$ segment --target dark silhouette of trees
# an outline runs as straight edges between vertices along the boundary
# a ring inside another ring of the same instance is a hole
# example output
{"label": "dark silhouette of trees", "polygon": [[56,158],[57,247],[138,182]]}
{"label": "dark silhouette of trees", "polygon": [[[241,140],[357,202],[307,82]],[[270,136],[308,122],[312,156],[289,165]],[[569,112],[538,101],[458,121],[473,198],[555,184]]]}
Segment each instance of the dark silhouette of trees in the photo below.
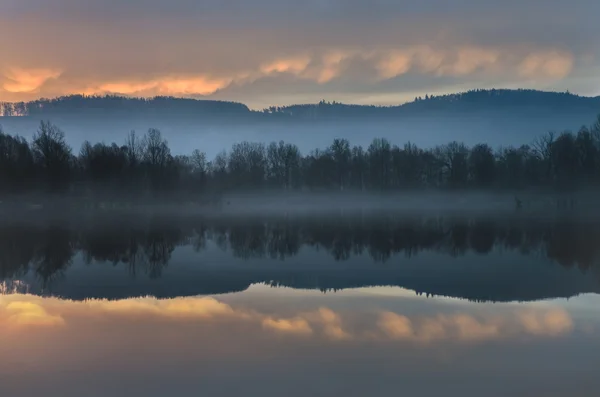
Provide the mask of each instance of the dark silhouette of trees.
{"label": "dark silhouette of trees", "polygon": [[219,153],[211,162],[200,149],[192,149],[190,155],[172,155],[168,143],[159,130],[151,128],[140,137],[133,130],[121,144],[85,142],[76,157],[66,143],[64,132],[49,122],[42,122],[30,143],[20,137],[13,137],[0,131],[0,194],[5,195],[40,191],[77,194],[104,200],[126,199],[132,201],[137,197],[154,198],[216,197],[226,192],[261,189],[355,191],[401,191],[424,188],[455,189],[513,189],[546,188],[569,194],[582,187],[598,187],[600,183],[600,119],[589,127],[582,127],[578,132],[548,133],[528,145],[500,148],[494,152],[489,145],[479,144],[470,148],[457,140],[431,149],[422,149],[411,143],[398,146],[383,138],[375,138],[367,148],[352,146],[347,139],[335,139],[327,149],[317,149],[303,156],[297,146],[282,141],[269,144],[246,142],[235,143],[230,150]]}
{"label": "dark silhouette of trees", "polygon": [[4,193],[11,192],[21,192],[31,187],[33,181],[35,164],[32,151],[27,141],[20,137],[14,137],[4,134],[0,127],[0,192]]}
{"label": "dark silhouette of trees", "polygon": [[301,186],[301,167],[302,157],[297,146],[292,144],[287,144],[281,141],[277,144],[273,142],[267,148],[266,158],[267,164],[267,177],[271,186],[281,188],[288,190]]}
{"label": "dark silhouette of trees", "polygon": [[496,173],[496,162],[492,148],[486,144],[478,144],[472,148],[469,157],[469,174],[474,185],[478,187],[489,187],[495,179]]}
{"label": "dark silhouette of trees", "polygon": [[32,141],[32,152],[34,160],[39,166],[43,180],[50,191],[63,191],[68,189],[70,173],[72,166],[71,148],[66,144],[64,132],[49,122],[42,121],[39,128]]}
{"label": "dark silhouette of trees", "polygon": [[449,186],[454,188],[467,186],[468,178],[468,160],[469,150],[466,145],[455,141],[445,145],[438,147],[434,150],[434,153],[443,167],[442,171],[445,176],[445,180]]}
{"label": "dark silhouette of trees", "polygon": [[236,188],[262,188],[266,182],[267,168],[267,161],[265,147],[262,143],[255,143],[243,142],[238,144],[234,144],[228,159],[228,172],[232,182]]}
{"label": "dark silhouette of trees", "polygon": [[336,183],[337,186],[341,191],[348,187],[350,178],[351,149],[349,141],[345,139],[334,139],[330,149],[333,161],[335,165]]}
{"label": "dark silhouette of trees", "polygon": [[369,183],[373,189],[385,190],[390,187],[390,181],[392,161],[392,157],[391,144],[385,139],[379,138],[375,138],[369,146],[367,150],[368,161],[368,165],[370,173],[369,178]]}

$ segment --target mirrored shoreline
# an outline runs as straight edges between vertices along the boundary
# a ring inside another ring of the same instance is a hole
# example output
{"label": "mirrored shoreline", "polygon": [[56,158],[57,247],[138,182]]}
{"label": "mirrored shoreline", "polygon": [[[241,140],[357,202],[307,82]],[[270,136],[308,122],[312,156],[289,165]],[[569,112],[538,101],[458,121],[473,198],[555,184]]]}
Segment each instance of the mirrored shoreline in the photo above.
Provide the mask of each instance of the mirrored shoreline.
{"label": "mirrored shoreline", "polygon": [[98,214],[77,220],[49,222],[17,221],[0,225],[0,276],[6,288],[47,296],[55,295],[73,299],[99,298],[120,299],[135,296],[171,297],[229,293],[244,290],[254,284],[321,290],[327,292],[371,286],[395,286],[413,290],[420,294],[453,297],[477,301],[528,301],[600,292],[600,223],[583,219],[560,218],[449,216],[396,216],[392,214],[309,216],[252,216],[238,217],[110,215]]}

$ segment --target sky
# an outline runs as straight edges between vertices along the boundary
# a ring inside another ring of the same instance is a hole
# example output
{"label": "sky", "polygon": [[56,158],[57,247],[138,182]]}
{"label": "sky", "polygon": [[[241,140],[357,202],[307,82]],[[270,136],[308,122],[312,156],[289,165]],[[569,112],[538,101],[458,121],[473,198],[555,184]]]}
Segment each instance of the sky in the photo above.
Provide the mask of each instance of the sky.
{"label": "sky", "polygon": [[600,45],[597,40],[597,17],[600,13],[600,3],[596,0],[453,0],[369,0],[253,0],[1,0],[0,5],[0,101],[21,101],[72,94],[121,94],[137,96],[166,95],[240,101],[253,108],[318,101],[322,99],[365,104],[398,104],[425,95],[460,91],[476,88],[529,88],[575,92],[584,95],[600,95]]}

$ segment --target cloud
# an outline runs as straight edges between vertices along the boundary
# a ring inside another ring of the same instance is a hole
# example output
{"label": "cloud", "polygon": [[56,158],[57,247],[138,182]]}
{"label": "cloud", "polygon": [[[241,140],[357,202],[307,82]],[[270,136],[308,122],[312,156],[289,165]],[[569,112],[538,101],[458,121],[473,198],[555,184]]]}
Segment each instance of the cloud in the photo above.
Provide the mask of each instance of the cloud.
{"label": "cloud", "polygon": [[546,78],[561,79],[567,77],[573,69],[574,65],[573,57],[568,53],[556,51],[547,51],[530,54],[520,63],[518,71],[521,76],[529,78],[538,78],[536,77]]}
{"label": "cloud", "polygon": [[112,81],[99,83],[83,89],[83,93],[90,95],[95,94],[118,94],[140,96],[183,96],[206,95],[211,94],[224,87],[231,82],[231,79],[213,79],[203,76],[183,78],[167,77],[146,81]]}
{"label": "cloud", "polygon": [[27,69],[15,67],[11,67],[3,73],[5,82],[2,84],[2,88],[9,93],[37,93],[46,82],[51,79],[57,79],[63,71],[50,69]]}
{"label": "cloud", "polygon": [[[421,83],[410,84],[410,80],[418,82],[422,75],[434,82],[441,78],[471,78],[476,77],[508,81],[515,76],[522,79],[557,80],[564,79],[572,72],[575,62],[572,55],[565,51],[506,48],[462,47],[447,49],[423,45],[413,47],[369,50],[365,48],[347,49],[333,49],[274,58],[248,68],[219,75],[207,70],[206,74],[188,75],[165,74],[146,79],[134,78],[129,80],[93,77],[94,81],[83,79],[69,80],[69,75],[49,70],[12,72],[4,87],[7,92],[24,94],[39,91],[44,84],[49,89],[55,88],[57,96],[71,93],[98,94],[118,94],[138,96],[150,96],[161,95],[194,97],[215,95],[222,99],[232,96],[245,100],[254,96],[278,96],[292,94],[320,95],[328,90],[339,93],[345,91],[348,95],[395,92],[411,85],[432,92],[431,88]],[[395,79],[402,76],[404,80],[400,82],[385,83],[389,87],[379,86],[375,83]],[[251,87],[260,82],[260,90]]]}
{"label": "cloud", "polygon": [[260,71],[264,74],[279,73],[289,73],[298,74],[306,70],[311,61],[311,57],[308,55],[302,54],[295,57],[287,58],[281,58],[264,64],[260,67]]}

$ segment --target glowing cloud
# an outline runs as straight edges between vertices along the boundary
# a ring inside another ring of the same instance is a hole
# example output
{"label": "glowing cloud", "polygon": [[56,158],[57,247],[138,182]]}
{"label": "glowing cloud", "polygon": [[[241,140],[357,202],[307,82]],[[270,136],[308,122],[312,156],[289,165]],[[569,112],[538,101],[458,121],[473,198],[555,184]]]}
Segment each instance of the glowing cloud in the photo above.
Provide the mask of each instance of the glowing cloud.
{"label": "glowing cloud", "polygon": [[382,57],[381,61],[376,66],[381,78],[387,79],[402,75],[410,71],[410,70],[413,65],[413,54],[401,51],[392,51]]}
{"label": "glowing cloud", "polygon": [[199,77],[184,77],[180,78],[174,77],[168,77],[156,79],[148,81],[119,81],[102,83],[90,86],[83,90],[86,95],[98,94],[148,95],[186,96],[191,95],[209,95],[226,86],[233,80],[231,79],[214,79],[207,77],[201,76]]}
{"label": "glowing cloud", "polygon": [[480,70],[488,71],[489,72],[493,66],[497,64],[501,55],[500,51],[496,49],[476,48],[466,47],[468,48],[461,48],[454,54],[454,60],[438,68],[437,73],[439,75],[466,76],[474,73]]}
{"label": "glowing cloud", "polygon": [[556,79],[562,79],[569,75],[573,69],[574,63],[572,55],[567,53],[556,51],[547,51],[530,54],[520,63],[518,70],[520,76],[530,78],[534,78],[538,77]]}
{"label": "glowing cloud", "polygon": [[283,73],[287,72],[289,73],[298,74],[306,70],[311,61],[311,57],[307,55],[300,55],[295,57],[286,59],[284,58],[275,60],[275,61],[264,64],[260,67],[260,71],[264,74],[279,73]]}
{"label": "glowing cloud", "polygon": [[5,91],[12,93],[33,93],[38,92],[43,85],[50,79],[56,79],[63,73],[59,70],[51,69],[34,69],[10,68],[3,74],[6,80],[2,86]]}

